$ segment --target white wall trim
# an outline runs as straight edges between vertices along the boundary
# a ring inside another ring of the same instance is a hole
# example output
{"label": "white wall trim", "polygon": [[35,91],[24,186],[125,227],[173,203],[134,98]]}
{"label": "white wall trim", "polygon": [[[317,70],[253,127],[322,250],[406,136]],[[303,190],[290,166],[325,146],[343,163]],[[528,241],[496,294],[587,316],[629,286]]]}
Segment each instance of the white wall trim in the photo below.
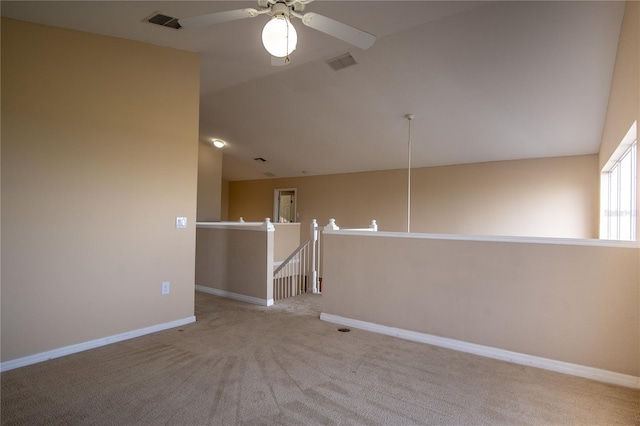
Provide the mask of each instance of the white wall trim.
{"label": "white wall trim", "polygon": [[562,245],[581,246],[608,247],[640,249],[640,242],[636,241],[624,241],[612,240],[590,239],[557,238],[553,237],[530,237],[475,235],[451,234],[411,233],[389,232],[369,232],[361,230],[352,230],[348,229],[330,230],[324,229],[322,233],[336,235],[364,236],[376,238],[399,238],[422,239],[485,242],[519,243],[528,244]]}
{"label": "white wall trim", "polygon": [[60,348],[0,363],[0,372],[6,371],[57,358],[107,345],[153,333],[195,322],[197,317],[192,316],[186,318],[126,332]]}
{"label": "white wall trim", "polygon": [[252,231],[273,232],[275,229],[265,229],[263,226],[266,224],[263,222],[196,222],[196,229],[220,229],[241,230]]}
{"label": "white wall trim", "polygon": [[262,299],[254,297],[236,293],[214,288],[204,286],[200,285],[195,286],[196,291],[200,291],[206,293],[228,298],[248,303],[264,306],[270,306],[274,304],[274,299]]}
{"label": "white wall trim", "polygon": [[400,338],[482,356],[557,372],[636,389],[640,389],[640,377],[633,376],[575,364],[524,354],[438,336],[401,329],[343,317],[322,312],[320,316],[321,320],[351,327],[365,330]]}

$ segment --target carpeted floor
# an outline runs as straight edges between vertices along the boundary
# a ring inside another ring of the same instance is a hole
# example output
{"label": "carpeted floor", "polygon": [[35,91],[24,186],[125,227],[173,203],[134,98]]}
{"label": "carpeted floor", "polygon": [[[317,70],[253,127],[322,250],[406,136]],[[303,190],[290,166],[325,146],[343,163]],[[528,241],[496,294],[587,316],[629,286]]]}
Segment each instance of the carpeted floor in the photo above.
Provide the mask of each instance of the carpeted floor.
{"label": "carpeted floor", "polygon": [[3,425],[73,424],[154,425],[316,424],[379,425],[448,424],[540,424],[585,425],[640,424],[640,391],[624,388],[407,341],[354,329],[349,332],[337,332],[338,326],[319,320],[321,295],[305,295],[279,302],[268,308],[251,305],[197,292],[196,299],[196,323],[7,372],[1,374],[1,419]]}

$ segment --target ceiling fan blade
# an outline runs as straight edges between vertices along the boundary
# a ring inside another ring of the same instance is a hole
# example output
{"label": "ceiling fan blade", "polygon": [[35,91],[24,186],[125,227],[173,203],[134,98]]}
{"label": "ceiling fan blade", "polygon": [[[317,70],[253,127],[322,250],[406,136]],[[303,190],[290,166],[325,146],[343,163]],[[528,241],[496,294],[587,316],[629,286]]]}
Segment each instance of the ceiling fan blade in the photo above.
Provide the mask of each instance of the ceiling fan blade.
{"label": "ceiling fan blade", "polygon": [[225,22],[247,18],[255,17],[259,14],[257,10],[248,8],[249,9],[242,9],[220,12],[204,15],[180,19],[178,21],[181,26],[185,28],[194,28],[213,25]]}
{"label": "ceiling fan blade", "polygon": [[307,26],[342,40],[362,49],[366,49],[372,46],[376,40],[376,36],[327,17],[310,12],[305,14],[301,18],[303,24]]}

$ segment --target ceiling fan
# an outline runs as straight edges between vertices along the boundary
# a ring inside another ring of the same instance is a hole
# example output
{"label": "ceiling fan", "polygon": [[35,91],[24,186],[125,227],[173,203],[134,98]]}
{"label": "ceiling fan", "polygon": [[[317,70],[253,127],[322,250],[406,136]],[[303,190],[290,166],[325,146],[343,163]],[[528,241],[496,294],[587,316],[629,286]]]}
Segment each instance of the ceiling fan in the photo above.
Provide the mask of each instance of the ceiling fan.
{"label": "ceiling fan", "polygon": [[262,39],[264,47],[272,56],[272,65],[283,65],[289,62],[289,55],[295,50],[297,43],[297,34],[295,28],[290,22],[292,17],[300,19],[304,25],[344,41],[357,47],[364,49],[371,47],[376,40],[376,36],[356,28],[324,16],[311,12],[302,14],[306,5],[314,0],[258,0],[258,9],[249,8],[219,12],[210,14],[181,19],[177,20],[183,28],[195,28],[213,25],[230,21],[254,17],[265,14],[271,16],[271,20],[267,22],[262,32]]}

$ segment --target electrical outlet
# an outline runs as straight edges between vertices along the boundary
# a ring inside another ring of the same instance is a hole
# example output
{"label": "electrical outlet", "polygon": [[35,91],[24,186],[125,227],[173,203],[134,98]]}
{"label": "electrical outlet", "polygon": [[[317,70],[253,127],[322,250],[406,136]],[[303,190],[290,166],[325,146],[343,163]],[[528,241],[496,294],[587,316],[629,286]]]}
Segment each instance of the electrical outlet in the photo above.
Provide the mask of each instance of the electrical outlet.
{"label": "electrical outlet", "polygon": [[170,282],[166,281],[168,282],[162,282],[161,290],[161,294],[164,295],[168,295],[170,292]]}

